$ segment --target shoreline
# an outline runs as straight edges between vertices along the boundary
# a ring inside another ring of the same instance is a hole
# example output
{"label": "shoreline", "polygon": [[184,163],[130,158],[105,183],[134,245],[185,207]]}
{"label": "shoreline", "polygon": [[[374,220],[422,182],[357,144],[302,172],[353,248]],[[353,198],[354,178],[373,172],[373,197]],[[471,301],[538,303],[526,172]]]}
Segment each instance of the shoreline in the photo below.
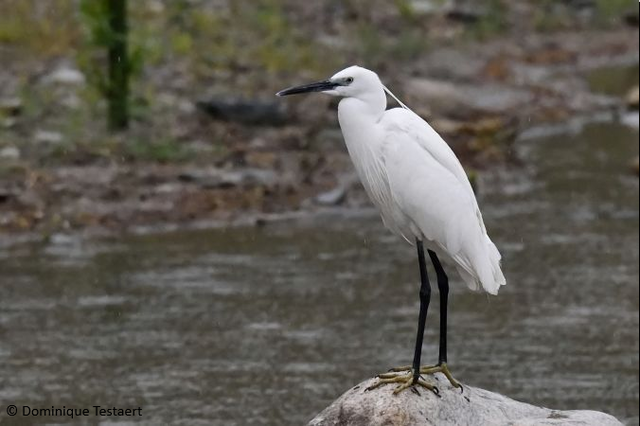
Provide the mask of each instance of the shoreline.
{"label": "shoreline", "polygon": [[[187,162],[135,162],[100,158],[78,161],[74,153],[55,161],[24,157],[0,159],[5,164],[0,179],[0,233],[10,239],[25,233],[44,240],[54,233],[112,234],[145,232],[258,224],[281,217],[300,217],[328,207],[347,209],[365,209],[368,202],[354,174],[335,119],[335,112],[329,99],[319,97],[281,105],[289,118],[288,125],[246,126],[206,117],[203,112],[191,111],[190,116],[231,135],[232,143],[224,154],[209,160],[206,156]],[[419,76],[396,76],[391,79],[396,93],[430,123],[454,149],[472,178],[491,164],[508,165],[519,161],[512,156],[512,145],[532,128],[549,127],[568,128],[571,120],[591,120],[600,116],[622,116],[627,112],[625,94],[606,93],[607,85],[619,78],[616,74],[592,77],[589,73],[638,67],[638,28],[625,28],[611,31],[573,32],[569,34],[533,35],[522,46],[512,40],[499,39],[430,51],[413,65],[427,67]],[[579,42],[585,37],[594,42],[586,50]],[[447,68],[453,73],[446,79],[436,78]],[[319,110],[321,115],[309,119],[309,109]],[[448,63],[437,58],[458,57]],[[468,63],[458,68],[460,57]]]}
{"label": "shoreline", "polygon": [[[203,219],[180,222],[159,222],[143,224],[136,224],[115,229],[102,226],[90,226],[78,228],[57,229],[45,234],[35,231],[12,232],[3,234],[5,238],[0,243],[0,249],[5,249],[17,245],[28,243],[42,243],[56,238],[67,239],[91,239],[112,238],[122,236],[133,236],[158,235],[179,232],[193,232],[201,230],[213,230],[231,227],[261,227],[288,221],[324,220],[334,217],[377,217],[378,214],[374,207],[363,198],[364,203],[350,206],[340,204],[336,205],[321,205],[309,203],[305,206],[299,209],[268,213],[256,211],[246,212],[240,212],[236,215],[225,218],[215,218]],[[574,132],[586,125],[597,123],[621,123],[611,111],[603,111],[589,116],[574,117],[568,122],[564,123],[538,124],[522,130],[514,142],[515,144],[563,133]],[[510,163],[500,163],[498,167],[519,167],[519,165]],[[364,190],[356,189],[360,196],[365,197]]]}

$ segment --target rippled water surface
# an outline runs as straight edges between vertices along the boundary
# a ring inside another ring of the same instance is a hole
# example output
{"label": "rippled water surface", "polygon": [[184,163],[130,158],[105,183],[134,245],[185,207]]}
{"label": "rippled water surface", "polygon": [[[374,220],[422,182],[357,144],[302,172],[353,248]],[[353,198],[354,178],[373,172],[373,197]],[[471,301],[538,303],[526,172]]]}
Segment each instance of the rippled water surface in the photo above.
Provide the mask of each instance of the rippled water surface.
{"label": "rippled water surface", "polygon": [[[313,218],[255,228],[187,232],[89,241],[56,235],[49,243],[13,245],[0,251],[0,424],[66,423],[65,419],[5,418],[5,405],[88,407],[95,405],[141,406],[145,424],[301,425],[350,386],[389,367],[410,362],[418,309],[418,273],[413,249],[386,232],[375,214]],[[575,133],[535,137],[518,144],[528,165],[490,173],[483,178],[480,200],[489,230],[504,256],[504,268],[509,283],[497,298],[467,292],[457,277],[453,277],[450,317],[450,364],[456,376],[466,383],[553,408],[604,410],[631,424],[638,424],[638,335],[639,327],[638,178],[627,171],[629,159],[638,154],[638,133],[614,124],[593,124]],[[437,360],[437,299],[429,315],[424,353],[425,363]]]}

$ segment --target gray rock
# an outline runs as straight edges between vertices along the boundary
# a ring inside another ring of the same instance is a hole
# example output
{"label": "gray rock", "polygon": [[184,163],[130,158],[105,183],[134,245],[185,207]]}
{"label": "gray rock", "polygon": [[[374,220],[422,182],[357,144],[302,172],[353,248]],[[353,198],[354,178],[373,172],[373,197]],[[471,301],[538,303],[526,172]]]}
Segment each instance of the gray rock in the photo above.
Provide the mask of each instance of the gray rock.
{"label": "gray rock", "polygon": [[268,101],[253,99],[244,99],[232,98],[230,99],[212,99],[200,100],[195,103],[197,107],[215,119],[250,124],[281,125],[286,122],[287,116],[282,105],[274,101]]}
{"label": "gray rock", "polygon": [[407,102],[410,106],[411,104],[420,105],[428,105],[437,111],[446,113],[450,111],[454,111],[461,107],[465,108],[465,103],[464,94],[452,82],[422,78],[417,78],[407,81],[404,92],[407,93]]}
{"label": "gray rock", "polygon": [[18,196],[20,191],[16,188],[14,187],[4,186],[0,185],[0,204],[5,202]]}
{"label": "gray rock", "polygon": [[393,396],[394,385],[386,385],[370,391],[364,390],[375,383],[377,379],[370,379],[349,390],[309,422],[308,426],[380,426],[385,425],[402,426],[406,425],[423,426],[474,425],[546,426],[559,425],[586,426],[621,426],[620,422],[608,414],[594,411],[562,411],[539,407],[511,399],[496,393],[465,385],[463,392],[451,387],[443,375],[438,374],[427,378],[439,386],[440,398],[427,390],[420,390],[420,395],[408,390]]}
{"label": "gray rock", "polygon": [[53,145],[61,143],[63,139],[63,135],[54,131],[38,130],[34,133],[33,138],[36,143],[45,144],[49,144]]}
{"label": "gray rock", "polygon": [[6,98],[0,98],[0,127],[7,128],[11,128],[16,124],[17,118],[21,113],[23,108],[23,103],[19,98],[15,97],[10,97]]}
{"label": "gray rock", "polygon": [[470,106],[478,110],[497,113],[503,113],[526,104],[533,100],[533,96],[529,91],[513,88],[505,87],[495,84],[485,84],[481,85],[474,85],[462,86],[462,90],[464,91]]}
{"label": "gray rock", "polygon": [[314,199],[315,203],[319,205],[331,206],[341,204],[344,200],[346,196],[346,188],[343,186],[338,186],[330,190],[323,192],[317,195]]}
{"label": "gray rock", "polygon": [[56,70],[52,72],[48,75],[44,79],[46,83],[50,83],[68,85],[76,85],[80,86],[85,84],[85,77],[83,73],[76,69],[63,67]]}
{"label": "gray rock", "polygon": [[20,153],[19,149],[13,146],[8,146],[0,148],[0,159],[7,159],[11,160],[15,159],[19,159],[21,154]]}
{"label": "gray rock", "polygon": [[414,14],[421,15],[434,15],[442,12],[445,6],[438,1],[428,0],[413,0],[409,2],[411,9]]}
{"label": "gray rock", "polygon": [[479,2],[471,1],[461,2],[459,1],[452,4],[446,14],[447,18],[453,21],[469,24],[475,23],[489,15],[487,7]]}
{"label": "gray rock", "polygon": [[219,188],[242,187],[249,187],[258,186],[273,187],[278,181],[278,176],[274,171],[251,168],[246,168],[234,170],[226,170],[211,167],[206,169],[186,170],[179,174],[178,179],[184,182],[193,182],[204,188]]}
{"label": "gray rock", "polygon": [[23,106],[22,100],[14,96],[9,98],[0,98],[0,115],[5,117],[10,116],[16,116],[20,114],[22,110]]}
{"label": "gray rock", "polygon": [[532,94],[528,91],[495,84],[488,84],[478,85],[422,78],[416,78],[406,82],[405,91],[411,104],[420,105],[429,105],[433,112],[447,115],[450,114],[457,115],[475,112],[496,113],[504,113],[526,104],[532,100]]}
{"label": "gray rock", "polygon": [[0,127],[7,129],[14,127],[16,125],[17,121],[15,117],[3,117],[0,113]]}
{"label": "gray rock", "polygon": [[624,125],[637,130],[638,129],[640,128],[640,116],[638,111],[631,111],[633,112],[624,113],[620,118],[620,122]]}

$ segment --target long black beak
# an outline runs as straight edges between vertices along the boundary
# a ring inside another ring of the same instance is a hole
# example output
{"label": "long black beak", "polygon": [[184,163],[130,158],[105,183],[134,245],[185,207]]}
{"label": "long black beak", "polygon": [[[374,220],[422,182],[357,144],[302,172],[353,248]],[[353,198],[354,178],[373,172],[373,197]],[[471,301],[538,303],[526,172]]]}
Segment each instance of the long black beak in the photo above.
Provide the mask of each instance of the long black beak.
{"label": "long black beak", "polygon": [[330,90],[334,88],[340,84],[329,80],[325,80],[304,85],[291,87],[280,91],[275,95],[280,96],[285,96],[289,95],[305,93],[314,92],[320,92]]}

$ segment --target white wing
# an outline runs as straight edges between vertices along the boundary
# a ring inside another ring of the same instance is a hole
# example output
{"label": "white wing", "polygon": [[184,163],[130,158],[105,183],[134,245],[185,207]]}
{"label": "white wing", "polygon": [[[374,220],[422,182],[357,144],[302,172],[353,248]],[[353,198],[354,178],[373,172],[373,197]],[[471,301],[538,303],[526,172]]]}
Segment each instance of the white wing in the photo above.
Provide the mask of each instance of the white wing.
{"label": "white wing", "polygon": [[390,188],[396,204],[428,242],[435,246],[436,251],[445,254],[455,262],[458,270],[470,288],[477,289],[481,286],[489,293],[495,294],[500,286],[506,284],[500,268],[500,254],[488,236],[471,186],[465,172],[454,153],[442,138],[426,122],[409,110],[396,108],[385,112],[380,124],[385,129],[383,156]]}

